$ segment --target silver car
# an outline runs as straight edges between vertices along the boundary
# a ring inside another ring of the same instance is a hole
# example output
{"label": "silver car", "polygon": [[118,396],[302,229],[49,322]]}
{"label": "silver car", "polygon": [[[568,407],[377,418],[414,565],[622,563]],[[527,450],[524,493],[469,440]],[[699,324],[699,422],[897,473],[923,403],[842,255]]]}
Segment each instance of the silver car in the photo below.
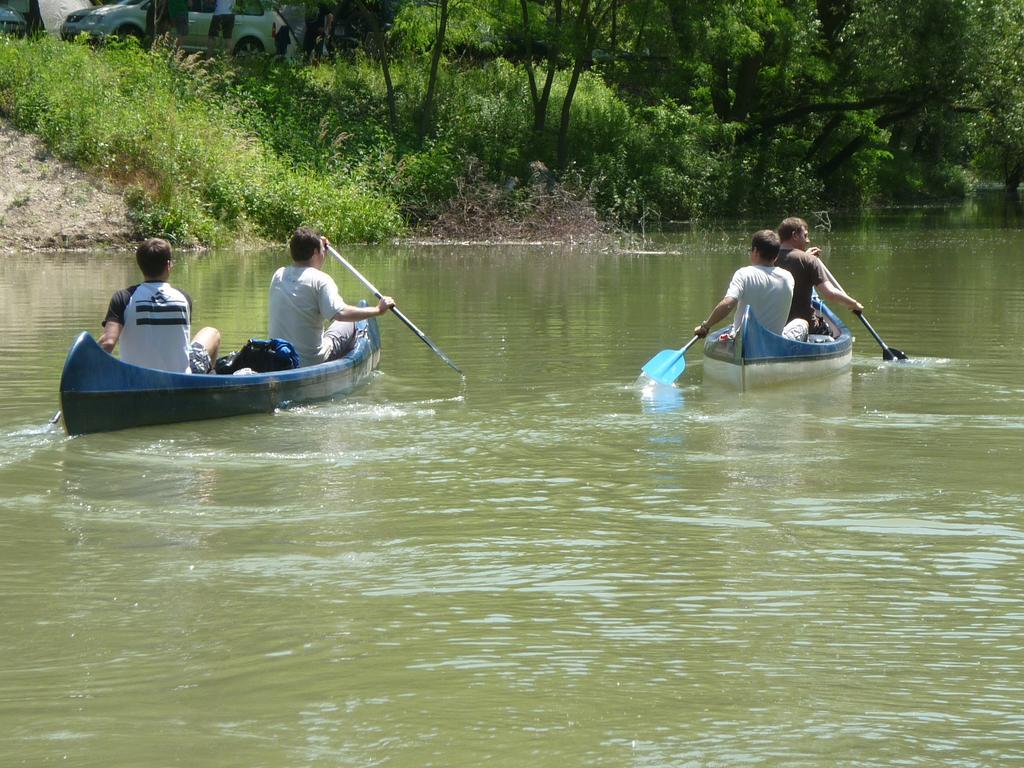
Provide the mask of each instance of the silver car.
{"label": "silver car", "polygon": [[[74,12],[68,16],[61,27],[61,37],[66,40],[73,39],[83,32],[98,41],[113,36],[142,38],[145,34],[147,13],[153,0],[119,0],[113,4]],[[244,53],[275,52],[274,28],[280,29],[285,23],[275,10],[263,7],[260,0],[236,0],[234,25],[230,48],[234,54]],[[208,39],[208,32],[216,0],[189,0],[189,32],[181,41],[182,48],[192,51],[203,51],[213,47]]]}

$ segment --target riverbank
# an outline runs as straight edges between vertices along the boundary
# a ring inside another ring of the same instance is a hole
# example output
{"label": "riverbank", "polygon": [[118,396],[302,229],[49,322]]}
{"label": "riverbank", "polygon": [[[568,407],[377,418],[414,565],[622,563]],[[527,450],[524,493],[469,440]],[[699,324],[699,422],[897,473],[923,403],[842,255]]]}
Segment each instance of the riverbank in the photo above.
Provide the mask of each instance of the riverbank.
{"label": "riverbank", "polygon": [[[21,132],[0,117],[0,175],[5,181],[0,193],[0,251],[65,250],[91,250],[128,247],[134,240],[152,233],[141,231],[124,199],[123,189],[54,156],[39,138]],[[581,242],[604,234],[610,229],[588,200],[553,182],[546,170],[538,167],[524,189],[510,191],[482,181],[459,191],[435,219],[407,234],[410,241],[422,243],[479,242]]]}
{"label": "riverbank", "polygon": [[[535,129],[520,68],[502,59],[448,72],[432,125],[424,132],[420,118],[426,96],[421,59],[411,52],[390,63],[400,88],[389,92],[377,61],[361,56],[314,68],[261,58],[199,57],[161,46],[144,51],[132,42],[95,47],[44,38],[0,41],[0,113],[21,131],[36,135],[56,157],[93,174],[121,192],[137,235],[163,235],[182,248],[245,242],[282,242],[299,223],[315,226],[336,242],[384,242],[426,235],[444,241],[577,241],[598,232],[694,218],[694,210],[728,210],[716,197],[725,188],[707,153],[692,143],[687,110],[676,108],[634,113],[596,74],[580,79],[568,141],[574,153],[560,164],[555,156],[556,98],[569,87],[569,72],[553,73],[552,110],[545,129]],[[694,160],[695,174],[661,165]]]}
{"label": "riverbank", "polygon": [[[337,243],[370,243],[429,237],[441,241],[576,241],[607,230],[652,230],[667,224],[782,211],[805,211],[963,197],[969,189],[969,176],[961,166],[924,166],[904,154],[874,153],[870,170],[858,160],[855,184],[831,166],[827,176],[807,159],[804,144],[787,135],[765,135],[760,142],[687,103],[664,98],[645,101],[632,97],[600,68],[579,75],[556,67],[549,71],[546,112],[533,100],[520,62],[500,58],[446,64],[437,94],[426,84],[422,51],[409,48],[388,61],[387,77],[374,57],[354,54],[313,68],[263,57],[201,57],[160,45],[145,51],[132,41],[95,47],[46,38],[0,39],[0,113],[22,133],[35,135],[56,158],[101,180],[84,189],[74,180],[67,189],[21,180],[8,187],[4,247],[91,247],[159,234],[182,248],[285,241],[298,224],[315,226]],[[52,173],[19,159],[46,155],[12,146],[14,170],[47,179]],[[96,197],[111,190],[125,207]]]}
{"label": "riverbank", "polygon": [[38,138],[20,132],[5,121],[0,120],[0,205],[0,251],[97,249],[107,247],[123,247],[134,239],[134,228],[121,193],[109,184],[54,156]]}

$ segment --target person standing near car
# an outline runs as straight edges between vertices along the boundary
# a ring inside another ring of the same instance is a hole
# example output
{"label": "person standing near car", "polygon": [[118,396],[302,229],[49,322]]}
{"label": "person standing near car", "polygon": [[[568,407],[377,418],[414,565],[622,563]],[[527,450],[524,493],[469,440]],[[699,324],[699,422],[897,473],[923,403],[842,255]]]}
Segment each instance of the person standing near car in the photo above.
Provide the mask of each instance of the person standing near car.
{"label": "person standing near car", "polygon": [[287,50],[290,44],[293,33],[287,21],[282,18],[282,24],[279,28],[275,21],[272,26],[272,32],[277,58],[284,59],[287,55]]}
{"label": "person standing near car", "polygon": [[188,34],[189,26],[189,15],[188,0],[167,0],[167,12],[170,23],[175,35],[177,44],[182,45],[185,38]]}
{"label": "person standing near car", "polygon": [[208,33],[210,53],[217,49],[230,50],[230,41],[232,37],[235,18],[234,11],[234,0],[216,0],[214,11],[210,24]]}
{"label": "person standing near car", "polygon": [[318,3],[315,9],[307,6],[307,15],[305,21],[305,32],[303,42],[304,55],[309,63],[316,63],[321,57],[324,51],[326,30],[329,16],[333,22],[333,17],[331,13],[331,6],[325,3]]}
{"label": "person standing near car", "polygon": [[42,18],[39,0],[29,0],[27,13],[25,14],[26,18],[26,36],[33,36],[39,33],[45,32],[45,26]]}

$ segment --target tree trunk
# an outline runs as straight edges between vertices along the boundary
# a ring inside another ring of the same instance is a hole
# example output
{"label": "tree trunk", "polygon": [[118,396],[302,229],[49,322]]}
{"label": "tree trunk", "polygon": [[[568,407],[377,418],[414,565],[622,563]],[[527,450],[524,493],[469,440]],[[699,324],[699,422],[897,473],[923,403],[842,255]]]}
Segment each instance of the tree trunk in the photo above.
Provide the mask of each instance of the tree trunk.
{"label": "tree trunk", "polygon": [[733,122],[744,122],[756,105],[758,94],[758,87],[757,78],[763,64],[763,54],[744,57],[741,61],[737,75],[735,86],[735,95],[729,119]]}
{"label": "tree trunk", "polygon": [[1005,196],[1009,199],[1017,199],[1019,187],[1024,177],[1024,163],[1018,163],[1008,169],[1005,181]]}
{"label": "tree trunk", "polygon": [[835,47],[841,33],[855,11],[855,4],[850,0],[817,0],[816,5],[817,15],[820,21],[822,34],[831,49]]}
{"label": "tree trunk", "polygon": [[712,104],[716,116],[723,122],[728,122],[732,113],[732,102],[729,90],[728,63],[721,58],[711,63],[713,75],[710,88]]}
{"label": "tree trunk", "polygon": [[574,64],[570,80],[562,106],[557,147],[557,167],[560,173],[566,169],[568,161],[568,131],[570,123],[571,106],[583,67],[583,58],[578,56]]}
{"label": "tree trunk", "polygon": [[371,37],[375,50],[371,53],[375,53],[380,65],[386,88],[386,98],[388,113],[389,133],[394,136],[397,130],[397,109],[394,88],[390,73],[389,61],[390,55],[387,43],[387,36],[379,17],[366,6],[365,2],[361,1],[358,7],[360,15],[371,31]]}
{"label": "tree trunk", "polygon": [[521,14],[523,25],[525,52],[525,67],[529,83],[531,98],[531,102],[535,108],[539,98],[538,94],[533,62],[532,36],[530,30],[529,21],[528,0],[520,0]]}
{"label": "tree trunk", "polygon": [[617,6],[618,0],[611,0],[611,21],[610,44],[610,50],[613,54],[617,51],[618,45],[617,12]]}
{"label": "tree trunk", "polygon": [[557,67],[553,58],[549,63],[543,88],[541,92],[540,97],[534,106],[534,124],[533,129],[535,133],[540,134],[544,133],[546,126],[546,120],[549,101],[554,78],[557,71]]}
{"label": "tree trunk", "polygon": [[611,2],[602,7],[600,0],[595,0],[592,7],[590,0],[581,0],[580,8],[574,22],[574,57],[572,73],[562,106],[557,145],[557,169],[563,173],[568,164],[568,131],[570,123],[572,102],[583,70],[589,62],[601,28],[613,6]]}
{"label": "tree trunk", "polygon": [[833,116],[826,124],[807,150],[804,156],[805,160],[811,160],[820,152],[826,142],[845,120],[845,114],[840,113]]}
{"label": "tree trunk", "polygon": [[432,127],[432,119],[440,61],[442,56],[449,13],[449,0],[439,0],[439,14],[438,29],[432,56],[427,91],[423,105],[418,137],[421,147]]}
{"label": "tree trunk", "polygon": [[822,178],[826,178],[833,174],[844,164],[853,157],[854,154],[868,144],[868,136],[861,134],[857,136],[849,142],[837,153],[827,161],[818,167],[818,175]]}
{"label": "tree trunk", "polygon": [[521,8],[526,46],[526,67],[530,88],[534,119],[533,124],[533,132],[539,135],[545,132],[548,106],[554,78],[557,72],[557,62],[560,51],[558,37],[561,33],[563,7],[561,0],[554,0],[554,27],[546,55],[547,65],[543,87],[538,91],[536,76],[533,64],[533,55],[532,38],[529,27],[528,0],[521,0]]}
{"label": "tree trunk", "polygon": [[397,110],[395,92],[390,72],[389,63],[389,54],[386,47],[386,38],[383,29],[378,26],[379,30],[379,55],[382,74],[385,82],[386,90],[386,98],[388,111],[389,131],[393,137],[397,131]]}
{"label": "tree trunk", "polygon": [[168,33],[171,29],[171,23],[168,13],[167,0],[154,0],[150,4],[146,17],[146,36],[149,40],[150,45],[158,36]]}
{"label": "tree trunk", "polygon": [[[842,165],[852,158],[855,153],[869,144],[869,139],[867,135],[862,134],[855,137],[849,142],[835,155],[827,161],[819,166],[818,171],[820,177],[826,178],[837,171]],[[882,115],[874,121],[877,128],[884,128],[896,124],[918,113],[924,104],[918,103],[910,103],[902,108]]]}

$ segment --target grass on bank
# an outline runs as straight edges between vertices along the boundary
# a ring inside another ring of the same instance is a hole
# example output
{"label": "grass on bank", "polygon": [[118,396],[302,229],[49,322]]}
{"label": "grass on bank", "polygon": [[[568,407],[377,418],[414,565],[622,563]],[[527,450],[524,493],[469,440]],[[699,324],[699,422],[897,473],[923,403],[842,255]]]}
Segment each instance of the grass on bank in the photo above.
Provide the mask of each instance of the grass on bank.
{"label": "grass on bank", "polygon": [[405,226],[395,201],[362,174],[359,167],[320,168],[280,152],[253,130],[242,104],[223,96],[222,83],[231,64],[188,57],[170,50],[142,51],[132,42],[99,48],[65,43],[47,36],[28,41],[0,40],[0,110],[19,129],[39,135],[56,155],[123,186],[140,234],[162,234],[181,244],[210,243],[241,237],[282,241],[300,222],[315,225],[337,241],[375,241],[401,233]]}

